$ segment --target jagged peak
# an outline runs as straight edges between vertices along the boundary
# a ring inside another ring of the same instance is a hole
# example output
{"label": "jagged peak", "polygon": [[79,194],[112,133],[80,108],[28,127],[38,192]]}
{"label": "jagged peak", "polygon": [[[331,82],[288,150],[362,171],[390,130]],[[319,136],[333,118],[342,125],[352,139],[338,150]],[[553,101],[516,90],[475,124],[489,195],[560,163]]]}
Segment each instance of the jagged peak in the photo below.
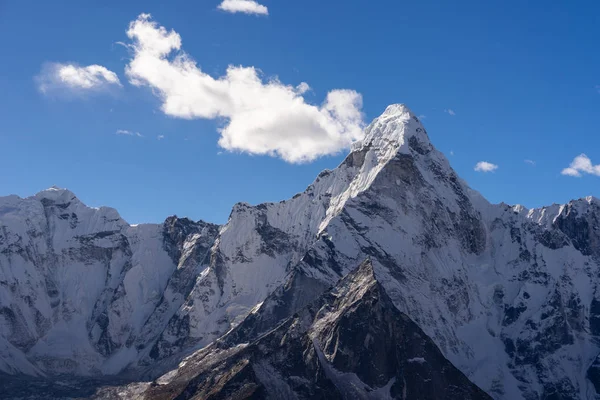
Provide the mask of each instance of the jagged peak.
{"label": "jagged peak", "polygon": [[176,227],[184,231],[192,229],[208,227],[219,227],[220,225],[208,222],[201,220],[194,220],[188,217],[180,217],[176,215],[172,215],[167,217],[163,223],[163,227],[170,228]]}
{"label": "jagged peak", "polygon": [[345,297],[347,296],[354,299],[361,297],[373,287],[378,288],[381,286],[377,279],[373,263],[370,258],[368,258],[342,279],[336,286],[336,292]]}
{"label": "jagged peak", "polygon": [[349,276],[354,279],[358,277],[369,279],[367,280],[378,281],[376,276],[374,266],[370,257],[366,259],[356,268],[347,276]]}
{"label": "jagged peak", "polygon": [[[522,205],[518,204],[512,206],[508,206],[513,212],[522,213],[533,219],[542,217],[544,215],[550,215],[555,216],[568,208],[577,208],[591,206],[595,205],[600,207],[600,199],[594,196],[587,196],[585,197],[571,200],[566,203],[555,203],[548,205],[535,208],[528,208]],[[500,205],[505,205],[503,201]]]}

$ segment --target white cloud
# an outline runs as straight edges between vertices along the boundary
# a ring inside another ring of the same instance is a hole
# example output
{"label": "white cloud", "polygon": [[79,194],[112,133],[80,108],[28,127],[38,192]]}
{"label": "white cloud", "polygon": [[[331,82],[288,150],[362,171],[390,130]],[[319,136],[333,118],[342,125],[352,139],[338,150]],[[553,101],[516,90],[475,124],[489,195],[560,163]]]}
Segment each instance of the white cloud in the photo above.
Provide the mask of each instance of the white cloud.
{"label": "white cloud", "polygon": [[449,115],[454,116],[456,115],[455,111],[454,111],[451,109],[446,109],[443,111],[449,114]]}
{"label": "white cloud", "polygon": [[144,136],[140,133],[127,130],[122,130],[120,129],[116,131],[117,136],[118,135],[133,136],[139,137],[143,137]]}
{"label": "white cloud", "polygon": [[589,157],[585,154],[581,154],[574,159],[568,168],[563,169],[561,173],[567,176],[580,177],[584,174],[589,174],[593,175],[600,176],[600,164],[593,165]]}
{"label": "white cloud", "polygon": [[535,166],[536,164],[536,162],[534,160],[526,159],[525,158],[524,162],[530,165]]}
{"label": "white cloud", "polygon": [[132,41],[133,56],[126,68],[126,74],[133,85],[149,87],[162,101],[162,111],[169,116],[190,119],[225,119],[225,124],[220,130],[219,145],[227,150],[277,156],[289,162],[306,162],[321,156],[337,153],[363,137],[362,96],[354,90],[331,90],[321,105],[313,105],[306,102],[302,95],[309,89],[308,84],[302,83],[296,87],[282,83],[276,78],[264,79],[255,67],[229,66],[225,75],[216,78],[202,71],[193,59],[181,50],[181,37],[173,30],[169,31],[157,25],[148,14],[143,14],[130,24],[127,34]]}
{"label": "white cloud", "polygon": [[301,82],[296,88],[297,92],[300,94],[304,94],[312,89],[311,88],[306,82]]}
{"label": "white cloud", "polygon": [[450,152],[451,157],[452,156],[454,156],[454,152],[452,149]]}
{"label": "white cloud", "polygon": [[426,115],[419,115],[417,118],[420,120],[426,119]]}
{"label": "white cloud", "polygon": [[162,140],[166,137],[163,135],[158,135],[157,138],[157,140]]}
{"label": "white cloud", "polygon": [[233,13],[237,13],[239,12],[247,14],[264,15],[268,15],[268,8],[252,0],[223,0],[221,4],[217,8],[227,12]]}
{"label": "white cloud", "polygon": [[43,93],[47,93],[57,91],[81,92],[102,91],[115,87],[120,87],[121,85],[119,78],[115,73],[100,65],[91,65],[83,67],[72,64],[50,63],[43,66],[41,72],[36,78],[39,90]]}
{"label": "white cloud", "polygon": [[486,173],[489,172],[493,172],[499,168],[498,165],[484,161],[480,161],[475,165],[474,170],[478,172],[482,172]]}

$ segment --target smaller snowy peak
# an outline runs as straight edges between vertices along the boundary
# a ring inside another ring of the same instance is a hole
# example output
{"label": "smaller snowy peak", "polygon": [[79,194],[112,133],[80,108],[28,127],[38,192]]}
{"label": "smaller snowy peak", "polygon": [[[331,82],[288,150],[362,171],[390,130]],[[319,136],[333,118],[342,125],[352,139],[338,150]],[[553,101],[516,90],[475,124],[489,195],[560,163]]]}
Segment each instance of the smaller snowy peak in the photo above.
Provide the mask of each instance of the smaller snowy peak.
{"label": "smaller snowy peak", "polygon": [[7,206],[9,205],[16,206],[24,202],[36,201],[40,202],[47,201],[51,201],[52,203],[65,204],[74,202],[81,203],[77,198],[74,193],[66,189],[54,186],[41,191],[34,195],[23,198],[17,195],[0,196],[0,204]]}
{"label": "smaller snowy peak", "polygon": [[58,187],[57,186],[53,186],[45,190],[40,191],[33,197],[40,201],[44,199],[50,200],[54,202],[61,203],[66,203],[75,201],[79,201],[73,192],[67,189]]}
{"label": "smaller snowy peak", "polygon": [[130,225],[123,220],[117,210],[111,207],[102,206],[100,207],[92,207],[85,204],[71,191],[65,188],[61,188],[56,186],[51,187],[25,199],[23,204],[28,204],[31,200],[41,203],[43,207],[48,207],[55,208],[62,213],[61,218],[66,215],[67,211],[73,213],[78,216],[78,219],[90,219],[90,221],[104,221],[122,228]]}

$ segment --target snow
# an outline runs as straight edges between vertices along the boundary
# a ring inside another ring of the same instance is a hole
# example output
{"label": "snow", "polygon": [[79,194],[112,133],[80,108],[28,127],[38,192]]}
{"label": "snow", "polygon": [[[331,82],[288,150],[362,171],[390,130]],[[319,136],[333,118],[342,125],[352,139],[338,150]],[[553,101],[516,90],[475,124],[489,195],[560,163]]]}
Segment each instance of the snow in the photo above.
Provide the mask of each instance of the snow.
{"label": "snow", "polygon": [[23,374],[37,377],[45,376],[45,373],[31,363],[22,352],[10,343],[4,337],[0,336],[0,371],[10,374]]}
{"label": "snow", "polygon": [[[54,187],[22,200],[16,196],[0,197],[0,225],[2,226],[0,244],[10,249],[26,248],[28,252],[10,252],[0,257],[0,280],[18,287],[17,295],[8,290],[6,285],[0,285],[0,302],[22,317],[22,328],[0,323],[0,338],[18,335],[13,329],[26,329],[28,338],[35,343],[25,356],[20,349],[21,358],[43,360],[42,369],[51,368],[56,372],[73,373],[87,375],[98,369],[115,374],[129,362],[137,359],[137,351],[125,348],[111,358],[103,368],[104,359],[89,342],[88,329],[97,341],[102,329],[89,325],[97,306],[109,303],[115,291],[122,285],[122,295],[107,308],[110,323],[108,328],[113,341],[124,345],[130,332],[137,333],[157,304],[175,266],[163,249],[162,226],[149,224],[130,227],[115,210],[107,207],[91,208],[84,205],[68,190]],[[56,297],[50,295],[49,287],[56,288]],[[12,367],[0,365],[0,370],[9,371]],[[47,209],[42,201],[49,201]]]}
{"label": "snow", "polygon": [[[520,373],[532,392],[541,392],[543,384],[566,376],[586,399],[594,392],[584,372],[600,350],[590,333],[580,332],[573,343],[545,356],[546,377],[540,376],[533,365],[514,366],[502,338],[532,340],[535,332],[526,322],[541,323],[541,314],[555,292],[560,293],[561,309],[576,294],[587,314],[599,283],[593,272],[599,268],[598,261],[569,245],[554,250],[540,244],[538,233],[548,230],[568,211],[582,215],[600,205],[599,199],[592,197],[530,210],[522,206],[493,205],[457,177],[446,158],[431,145],[424,127],[405,105],[392,105],[366,129],[365,139],[353,146],[351,157],[334,170],[323,172],[305,191],[286,201],[252,206],[246,203],[237,203],[212,248],[204,254],[194,253],[204,234],[192,234],[183,242],[181,259],[175,262],[165,250],[163,225],[128,225],[113,208],[88,208],[68,190],[54,187],[24,199],[14,196],[0,197],[0,250],[23,248],[27,250],[0,254],[0,304],[20,315],[17,323],[0,316],[0,371],[36,374],[59,367],[35,364],[36,357],[49,356],[74,363],[69,371],[85,375],[100,370],[107,374],[116,373],[128,365],[147,360],[151,345],[138,352],[134,344],[152,344],[159,336],[167,345],[182,342],[198,347],[207,345],[257,310],[277,287],[286,282],[294,266],[302,265],[307,275],[331,285],[368,257],[375,258],[376,275],[397,307],[417,323],[440,348],[446,357],[482,388],[498,398],[523,398],[522,384],[514,377]],[[333,255],[342,272],[313,268],[301,262],[309,249],[322,261]],[[474,242],[462,238],[461,223],[476,222],[483,244],[474,251],[466,246]],[[175,274],[185,272],[190,268],[192,290],[184,295],[172,280]],[[504,324],[505,308],[522,302],[527,307],[512,324]],[[106,333],[116,347],[103,356],[95,346]],[[330,369],[328,373],[362,393],[361,383]],[[36,344],[27,352],[10,343],[22,336]],[[179,321],[189,322],[189,332],[169,331],[169,324]],[[109,317],[106,332],[97,321],[102,313]],[[56,298],[48,295],[51,282],[58,290]],[[520,258],[526,248],[535,261]],[[512,237],[514,228],[520,232],[520,244]],[[59,205],[45,210],[42,201]],[[377,205],[372,211],[364,205]]]}
{"label": "snow", "polygon": [[128,366],[131,362],[135,360],[137,355],[137,351],[133,348],[123,347],[105,361],[104,362],[101,369],[104,375],[116,375]]}

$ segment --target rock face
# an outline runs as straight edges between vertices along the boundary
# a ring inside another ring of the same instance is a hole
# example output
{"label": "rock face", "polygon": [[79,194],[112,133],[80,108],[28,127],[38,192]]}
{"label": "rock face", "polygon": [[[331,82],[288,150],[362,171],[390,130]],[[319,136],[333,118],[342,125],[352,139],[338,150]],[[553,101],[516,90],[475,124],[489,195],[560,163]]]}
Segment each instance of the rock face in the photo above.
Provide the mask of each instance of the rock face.
{"label": "rock face", "polygon": [[371,262],[367,261],[341,280],[338,285],[258,339],[248,344],[232,345],[230,334],[186,359],[179,369],[160,378],[144,395],[154,399],[216,399],[220,398],[257,399],[489,399],[488,395],[473,384],[444,357],[436,346],[418,326],[396,308],[375,276]]}
{"label": "rock face", "polygon": [[392,105],[366,129],[365,137],[336,169],[323,171],[305,191],[284,202],[257,205],[236,204],[224,227],[170,217],[163,225],[129,226],[113,209],[88,209],[67,190],[51,189],[25,200],[15,196],[0,198],[0,370],[10,374],[51,375],[65,373],[78,375],[121,374],[153,379],[188,354],[214,342],[233,328],[226,340],[237,345],[252,343],[319,297],[368,257],[372,261],[377,280],[397,309],[412,320],[459,370],[495,399],[593,399],[600,384],[596,358],[600,353],[600,201],[592,197],[530,211],[520,206],[492,205],[465,184],[431,143],[418,118],[403,105]]}

